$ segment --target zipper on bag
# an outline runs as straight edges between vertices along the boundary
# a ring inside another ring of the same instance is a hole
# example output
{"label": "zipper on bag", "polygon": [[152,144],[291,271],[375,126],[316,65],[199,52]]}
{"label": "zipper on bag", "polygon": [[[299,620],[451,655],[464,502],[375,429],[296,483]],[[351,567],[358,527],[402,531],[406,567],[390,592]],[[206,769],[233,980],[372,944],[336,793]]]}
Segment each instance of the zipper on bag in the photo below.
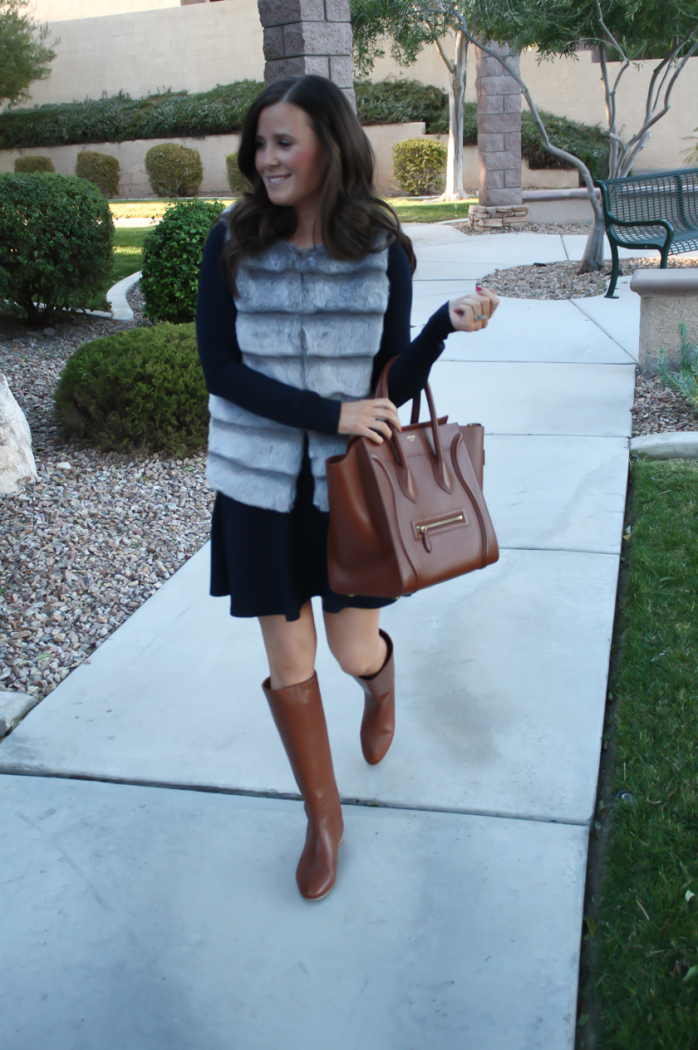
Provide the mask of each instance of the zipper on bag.
{"label": "zipper on bag", "polygon": [[444,517],[421,523],[414,523],[414,529],[417,537],[422,539],[425,548],[428,552],[432,551],[431,539],[429,535],[431,531],[458,525],[467,525],[468,521],[464,511],[460,511]]}

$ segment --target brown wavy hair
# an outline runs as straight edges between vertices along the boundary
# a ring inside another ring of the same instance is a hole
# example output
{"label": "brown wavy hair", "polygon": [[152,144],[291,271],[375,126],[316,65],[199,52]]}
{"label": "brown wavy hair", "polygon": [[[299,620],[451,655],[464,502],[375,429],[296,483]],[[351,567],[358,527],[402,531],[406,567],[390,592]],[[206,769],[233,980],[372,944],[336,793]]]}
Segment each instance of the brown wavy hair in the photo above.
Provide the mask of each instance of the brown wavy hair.
{"label": "brown wavy hair", "polygon": [[339,260],[357,260],[382,248],[376,246],[376,233],[384,231],[388,238],[378,238],[381,246],[397,241],[405,248],[413,273],[416,265],[411,242],[402,229],[397,215],[387,203],[376,196],[373,185],[375,163],[370,143],[344,93],[328,79],[317,74],[280,79],[266,87],[250,106],[243,123],[238,153],[238,165],[248,187],[226,218],[231,237],[226,239],[222,262],[234,293],[236,273],[241,256],[257,254],[281,239],[290,239],[298,226],[294,207],[273,205],[255,165],[258,118],[262,110],[280,102],[290,103],[304,110],[318,139],[330,158],[322,190],[320,217],[322,244],[332,257]]}

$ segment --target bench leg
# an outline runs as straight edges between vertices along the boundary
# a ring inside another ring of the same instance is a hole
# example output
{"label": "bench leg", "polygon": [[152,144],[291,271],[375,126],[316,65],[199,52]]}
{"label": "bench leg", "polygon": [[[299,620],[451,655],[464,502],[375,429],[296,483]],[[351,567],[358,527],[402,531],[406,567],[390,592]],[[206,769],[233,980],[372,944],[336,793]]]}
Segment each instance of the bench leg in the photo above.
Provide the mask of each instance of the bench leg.
{"label": "bench leg", "polygon": [[614,294],[619,274],[620,266],[617,246],[614,241],[609,238],[612,256],[612,271],[610,283],[605,298],[619,298]]}

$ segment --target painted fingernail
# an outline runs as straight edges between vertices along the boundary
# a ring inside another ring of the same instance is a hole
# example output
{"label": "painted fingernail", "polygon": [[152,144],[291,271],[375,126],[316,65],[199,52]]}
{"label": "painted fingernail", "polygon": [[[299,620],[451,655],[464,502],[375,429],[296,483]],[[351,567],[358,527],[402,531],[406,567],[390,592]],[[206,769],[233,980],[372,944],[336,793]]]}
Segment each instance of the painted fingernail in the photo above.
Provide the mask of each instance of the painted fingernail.
{"label": "painted fingernail", "polygon": [[482,286],[480,285],[476,285],[476,290],[477,292],[481,292],[482,290]]}

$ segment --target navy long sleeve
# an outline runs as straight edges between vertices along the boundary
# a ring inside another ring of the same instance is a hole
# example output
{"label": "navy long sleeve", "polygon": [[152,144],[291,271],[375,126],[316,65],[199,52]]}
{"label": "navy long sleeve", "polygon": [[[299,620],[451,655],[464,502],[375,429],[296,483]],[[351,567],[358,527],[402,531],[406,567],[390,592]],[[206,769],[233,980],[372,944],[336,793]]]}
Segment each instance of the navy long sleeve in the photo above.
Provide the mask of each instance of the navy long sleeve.
{"label": "navy long sleeve", "polygon": [[[223,225],[219,223],[212,231],[206,242],[201,269],[197,304],[196,329],[199,354],[209,392],[232,402],[256,414],[289,426],[330,434],[338,433],[341,402],[293,387],[257,372],[244,364],[236,335],[236,307],[229,288],[221,272],[220,263],[225,233]],[[411,274],[406,253],[398,243],[390,246],[387,272],[390,288],[380,349],[374,361],[373,385],[387,361],[398,356],[389,376],[389,395],[396,405],[400,405],[414,397],[427,381],[430,369],[444,347],[443,339],[453,330],[446,303],[433,315],[415,341],[410,341],[410,321],[412,294]]]}

